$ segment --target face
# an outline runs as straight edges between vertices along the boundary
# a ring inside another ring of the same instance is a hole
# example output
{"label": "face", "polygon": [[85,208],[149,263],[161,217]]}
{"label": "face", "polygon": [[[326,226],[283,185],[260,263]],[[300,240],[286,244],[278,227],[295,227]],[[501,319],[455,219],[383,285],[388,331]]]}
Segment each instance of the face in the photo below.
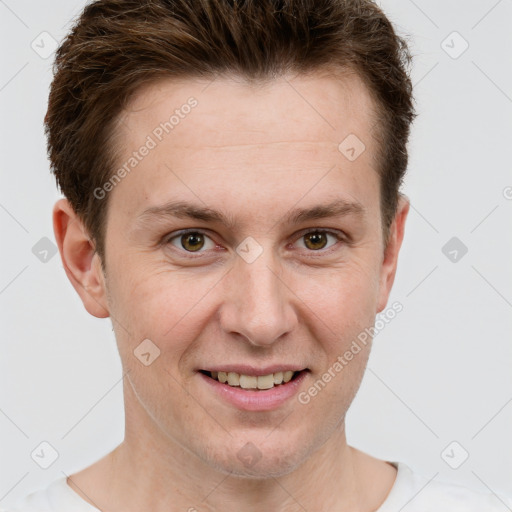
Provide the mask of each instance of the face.
{"label": "face", "polygon": [[[340,371],[336,364],[360,333],[374,324],[376,314],[385,307],[394,276],[405,208],[386,252],[383,244],[371,99],[357,76],[299,76],[255,86],[227,77],[208,81],[161,82],[139,92],[122,116],[119,168],[127,164],[118,181],[107,185],[109,202],[106,233],[105,281],[99,275],[96,299],[82,295],[87,309],[98,316],[98,302],[112,319],[127,383],[125,394],[127,416],[134,430],[146,428],[191,453],[209,466],[238,474],[282,475],[294,469],[329,440],[343,426],[345,415],[362,379],[371,343],[367,343]],[[290,382],[276,385],[284,371],[296,372]],[[229,383],[220,383],[218,372],[232,372]],[[324,385],[308,392],[323,375]],[[271,387],[267,389],[244,389],[239,386]],[[99,265],[91,265],[91,272],[99,272]]]}

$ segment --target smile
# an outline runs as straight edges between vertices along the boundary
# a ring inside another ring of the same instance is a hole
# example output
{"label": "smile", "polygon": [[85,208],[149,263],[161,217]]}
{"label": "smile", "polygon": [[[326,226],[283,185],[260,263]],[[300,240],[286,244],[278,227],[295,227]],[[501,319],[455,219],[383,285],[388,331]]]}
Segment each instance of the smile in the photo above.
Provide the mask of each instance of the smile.
{"label": "smile", "polygon": [[202,373],[219,382],[234,387],[250,390],[266,390],[289,382],[297,376],[300,372],[290,370],[267,374],[268,375],[249,375],[241,374],[231,371],[209,371],[201,370]]}

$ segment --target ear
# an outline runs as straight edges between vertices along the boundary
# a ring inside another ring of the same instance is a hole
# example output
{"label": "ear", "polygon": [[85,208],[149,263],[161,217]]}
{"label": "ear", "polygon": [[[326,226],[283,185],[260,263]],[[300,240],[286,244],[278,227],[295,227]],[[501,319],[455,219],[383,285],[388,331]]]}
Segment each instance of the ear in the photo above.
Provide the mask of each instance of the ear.
{"label": "ear", "polygon": [[399,199],[396,215],[390,227],[389,239],[383,255],[380,273],[378,303],[377,312],[380,313],[386,307],[393,284],[396,272],[400,248],[403,240],[406,220],[410,207],[410,200],[402,193]]}
{"label": "ear", "polygon": [[54,232],[64,268],[68,278],[80,297],[87,311],[92,315],[99,318],[105,318],[109,316],[106,297],[106,289],[103,272],[101,268],[101,261],[89,236],[81,221],[75,213],[67,199],[61,199],[55,203],[53,210],[53,224]]}

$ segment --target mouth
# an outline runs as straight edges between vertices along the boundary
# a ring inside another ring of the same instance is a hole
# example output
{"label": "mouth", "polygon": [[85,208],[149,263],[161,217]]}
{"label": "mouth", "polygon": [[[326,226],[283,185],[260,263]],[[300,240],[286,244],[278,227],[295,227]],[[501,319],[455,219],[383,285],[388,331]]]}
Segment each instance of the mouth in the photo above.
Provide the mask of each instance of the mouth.
{"label": "mouth", "polygon": [[257,368],[253,366],[240,364],[197,369],[197,374],[205,386],[204,390],[215,400],[240,410],[252,412],[260,412],[276,410],[282,407],[292,407],[295,402],[291,399],[304,387],[311,369],[299,366],[283,365],[274,365],[263,368]]}
{"label": "mouth", "polygon": [[217,371],[199,370],[200,373],[216,381],[238,389],[250,391],[263,391],[281,387],[296,379],[302,374],[309,371],[307,368],[306,369],[294,371],[290,370],[280,371],[273,373],[269,373],[265,375],[248,375],[230,371]]}

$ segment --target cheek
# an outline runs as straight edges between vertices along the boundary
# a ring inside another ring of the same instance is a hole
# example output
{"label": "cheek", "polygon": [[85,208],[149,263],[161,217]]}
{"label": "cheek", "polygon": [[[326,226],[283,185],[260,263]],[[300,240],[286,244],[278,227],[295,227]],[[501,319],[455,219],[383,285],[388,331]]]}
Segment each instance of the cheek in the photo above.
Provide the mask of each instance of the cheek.
{"label": "cheek", "polygon": [[307,286],[303,285],[300,289],[299,296],[320,320],[327,332],[338,334],[342,340],[373,323],[376,313],[378,294],[378,272],[366,261],[353,259],[350,265],[308,278]]}
{"label": "cheek", "polygon": [[[198,271],[171,269],[163,262],[152,262],[147,258],[130,258],[130,254],[118,259],[119,263],[110,274],[108,282],[111,298],[110,309],[114,323],[120,324],[117,330],[126,349],[131,351],[147,337],[165,354],[175,356],[194,348],[193,343],[212,320],[212,313],[221,306],[224,299],[219,293],[222,288],[221,280],[224,270],[204,272]],[[352,251],[344,263],[329,269],[316,269],[306,274],[290,271],[283,274],[284,280],[300,299],[296,305],[299,309],[299,322],[308,324],[329,354],[341,352],[346,344],[350,345],[351,339],[374,322],[375,317],[378,286],[376,263],[371,257],[371,247],[363,247]],[[296,296],[290,296],[290,302],[296,301]]]}
{"label": "cheek", "polygon": [[184,352],[197,337],[208,318],[207,303],[207,292],[214,287],[219,278],[217,274],[190,275],[174,270],[166,270],[148,271],[148,266],[144,266],[138,272],[136,266],[129,271],[126,267],[118,269],[111,278],[109,289],[113,300],[111,310],[114,323],[119,324],[118,331],[125,344],[132,351],[143,340],[148,338],[160,349],[163,355]]}
{"label": "cheek", "polygon": [[[369,275],[365,276],[355,270],[330,276],[328,288],[321,294],[318,286],[301,295],[311,312],[307,313],[312,320],[313,337],[318,343],[324,355],[315,367],[315,379],[300,397],[308,413],[324,418],[325,424],[333,428],[343,419],[344,415],[354,398],[361,383],[369,357],[372,343],[370,327],[374,325],[376,308],[376,292],[369,284]],[[324,408],[326,403],[330,404],[328,409]],[[371,284],[376,281],[372,277]]]}

